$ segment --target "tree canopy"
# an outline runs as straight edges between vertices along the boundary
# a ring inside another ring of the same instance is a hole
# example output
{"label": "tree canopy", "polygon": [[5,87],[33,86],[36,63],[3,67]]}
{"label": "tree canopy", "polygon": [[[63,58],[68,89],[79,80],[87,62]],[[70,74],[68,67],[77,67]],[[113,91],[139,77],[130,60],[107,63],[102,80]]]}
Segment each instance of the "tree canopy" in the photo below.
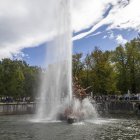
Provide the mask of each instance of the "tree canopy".
{"label": "tree canopy", "polygon": [[39,69],[38,67],[29,66],[25,61],[12,60],[8,59],[2,59],[4,60],[0,61],[0,96],[4,96],[21,97],[28,96],[32,97],[37,89],[36,90],[37,85],[37,81],[38,77]]}

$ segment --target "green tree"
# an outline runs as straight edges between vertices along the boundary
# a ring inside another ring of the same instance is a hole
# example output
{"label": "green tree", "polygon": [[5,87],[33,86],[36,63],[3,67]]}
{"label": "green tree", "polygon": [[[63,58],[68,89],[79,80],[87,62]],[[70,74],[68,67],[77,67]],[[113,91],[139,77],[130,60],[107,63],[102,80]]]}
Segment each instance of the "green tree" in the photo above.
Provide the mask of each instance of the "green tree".
{"label": "green tree", "polygon": [[4,60],[0,61],[0,96],[4,96],[21,97],[28,96],[32,97],[37,90],[38,78],[39,73],[40,69],[37,67],[32,67],[25,63],[27,62],[23,61],[13,60],[7,59],[2,59]]}
{"label": "green tree", "polygon": [[73,55],[73,62],[72,60],[73,64],[73,76],[79,78],[80,74],[80,73],[83,69],[83,65],[84,66],[82,62],[81,61],[82,57],[82,53],[78,53],[78,54]]}
{"label": "green tree", "polygon": [[117,84],[118,90],[122,92],[122,93],[126,93],[129,88],[130,84],[128,76],[128,64],[127,55],[125,51],[125,48],[123,46],[119,46],[119,48],[118,46],[114,52],[113,61],[115,63],[116,77]]}
{"label": "green tree", "polygon": [[95,50],[92,54],[93,64],[92,68],[93,72],[93,88],[95,93],[102,94],[112,94],[114,93],[116,89],[115,74],[113,69],[113,65],[110,61],[110,53],[108,51],[104,52],[103,53],[100,49],[96,48],[95,49]]}
{"label": "green tree", "polygon": [[132,93],[135,93],[140,92],[140,85],[138,81],[139,81],[140,74],[139,70],[140,72],[140,45],[137,41],[139,40],[135,39],[133,40],[129,43],[127,43],[125,47],[127,56],[128,64],[129,79],[130,83],[130,88]]}
{"label": "green tree", "polygon": [[125,44],[125,46],[121,46],[117,47],[114,53],[113,59],[112,59],[115,64],[117,76],[116,75],[117,85],[118,89],[124,94],[125,92],[126,94],[129,89],[132,93],[135,93],[140,92],[140,86],[139,82],[140,74],[140,46],[139,39],[137,38]]}

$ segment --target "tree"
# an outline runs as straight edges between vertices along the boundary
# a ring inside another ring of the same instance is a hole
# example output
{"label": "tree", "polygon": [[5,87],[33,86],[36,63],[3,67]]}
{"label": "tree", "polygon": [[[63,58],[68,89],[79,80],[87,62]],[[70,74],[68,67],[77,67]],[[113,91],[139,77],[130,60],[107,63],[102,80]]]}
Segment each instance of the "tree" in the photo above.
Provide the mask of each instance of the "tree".
{"label": "tree", "polygon": [[84,65],[83,64],[81,61],[82,55],[82,53],[78,53],[78,54],[73,55],[73,62],[72,60],[73,64],[73,76],[79,78],[80,74],[80,73],[82,70]]}
{"label": "tree", "polygon": [[0,96],[6,96],[19,97],[23,97],[28,96],[32,97],[37,90],[38,78],[39,73],[40,69],[37,67],[32,67],[25,63],[27,62],[23,61],[14,60],[6,59],[2,59],[4,60],[0,61]]}
{"label": "tree", "polygon": [[127,43],[125,47],[126,49],[127,58],[128,62],[128,70],[129,74],[130,88],[132,93],[135,93],[140,92],[140,86],[138,82],[139,80],[140,74],[139,69],[140,71],[140,45],[137,41],[139,40],[135,39],[133,40],[129,43]]}
{"label": "tree", "polygon": [[112,64],[111,63],[109,60],[110,60],[110,53],[108,51],[104,52],[103,53],[100,49],[96,48],[95,47],[95,51],[90,55],[92,55],[93,67],[92,65],[93,76],[92,74],[93,82],[93,88],[95,93],[102,94],[110,94],[114,93],[116,89],[116,85],[114,77],[115,77],[115,75]]}
{"label": "tree", "polygon": [[125,44],[125,46],[121,46],[117,47],[115,51],[114,52],[113,63],[114,61],[116,69],[117,77],[117,86],[120,91],[124,94],[125,92],[126,94],[129,89],[132,93],[135,93],[140,92],[140,85],[138,81],[140,81],[139,79],[140,77],[140,46],[139,39],[137,38]]}
{"label": "tree", "polygon": [[128,64],[127,55],[125,51],[125,48],[122,46],[118,46],[114,52],[114,54],[113,59],[112,59],[115,64],[116,76],[117,86],[118,90],[122,92],[122,93],[126,93],[129,88],[130,84],[128,76]]}

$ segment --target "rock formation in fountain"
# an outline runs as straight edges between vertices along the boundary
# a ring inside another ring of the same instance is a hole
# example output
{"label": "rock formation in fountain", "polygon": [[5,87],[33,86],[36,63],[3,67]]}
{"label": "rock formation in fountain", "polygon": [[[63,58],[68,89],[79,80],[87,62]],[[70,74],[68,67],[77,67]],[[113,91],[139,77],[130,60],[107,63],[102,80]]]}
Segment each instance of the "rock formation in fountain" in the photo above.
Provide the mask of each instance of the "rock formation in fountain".
{"label": "rock formation in fountain", "polygon": [[71,0],[57,0],[57,5],[53,6],[54,10],[53,16],[54,20],[54,28],[58,30],[56,30],[56,34],[53,40],[47,45],[46,54],[46,70],[41,76],[40,89],[39,87],[38,97],[39,101],[37,104],[36,119],[37,121],[56,120],[60,118],[59,114],[66,114],[66,110],[70,109],[71,111],[67,114],[69,115],[84,114],[84,118],[85,117],[95,114],[95,110],[91,104],[88,99],[80,100],[79,101],[78,97],[72,97],[72,37],[70,9],[71,5]]}

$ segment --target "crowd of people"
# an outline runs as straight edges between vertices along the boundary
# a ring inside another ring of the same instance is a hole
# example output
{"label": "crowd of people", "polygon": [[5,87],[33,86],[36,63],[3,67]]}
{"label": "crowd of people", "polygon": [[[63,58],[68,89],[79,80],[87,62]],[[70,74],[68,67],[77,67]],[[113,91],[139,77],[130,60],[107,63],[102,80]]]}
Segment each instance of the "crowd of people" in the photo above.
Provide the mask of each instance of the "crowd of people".
{"label": "crowd of people", "polygon": [[140,101],[140,94],[132,94],[130,95],[126,94],[124,95],[99,95],[101,96],[95,95],[94,97],[94,94],[92,98],[96,101],[98,102],[105,101]]}
{"label": "crowd of people", "polygon": [[31,98],[29,97],[20,97],[16,98],[9,96],[4,96],[0,97],[0,102],[3,103],[8,103],[21,102],[29,102],[27,103],[31,102]]}
{"label": "crowd of people", "polygon": [[[140,101],[140,94],[127,94],[123,95],[92,95],[92,98],[90,95],[90,99],[91,98],[97,102],[108,101]],[[22,97],[16,98],[9,96],[3,96],[1,97],[0,98],[0,102],[2,103],[6,103],[21,102],[25,102],[27,103],[32,102],[34,101],[30,98],[32,97]],[[82,94],[79,94],[79,96],[77,95],[78,98],[82,97],[80,95]],[[85,98],[85,93],[84,96]]]}

